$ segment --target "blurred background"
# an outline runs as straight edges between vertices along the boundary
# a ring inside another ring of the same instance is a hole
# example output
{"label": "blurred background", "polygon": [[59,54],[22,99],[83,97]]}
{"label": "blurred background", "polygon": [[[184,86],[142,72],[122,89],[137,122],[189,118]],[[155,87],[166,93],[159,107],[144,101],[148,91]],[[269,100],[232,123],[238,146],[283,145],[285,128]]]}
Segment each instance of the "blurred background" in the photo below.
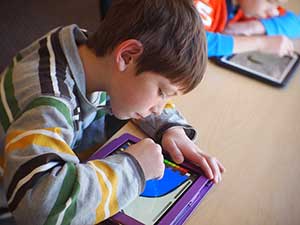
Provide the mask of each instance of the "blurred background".
{"label": "blurred background", "polygon": [[73,24],[77,24],[81,27],[92,31],[96,30],[100,18],[99,11],[99,0],[42,0],[44,1],[36,0],[1,0],[0,5],[0,72],[9,64],[12,57],[21,49],[25,47],[52,29],[59,26]]}
{"label": "blurred background", "polygon": [[[21,49],[25,47],[35,40],[43,35],[53,28],[63,25],[76,24],[90,31],[95,31],[100,18],[100,7],[99,0],[42,0],[1,0],[0,3],[0,56],[0,71],[2,71],[9,63],[12,57]],[[285,5],[285,7],[299,14],[300,12],[300,0],[289,0]]]}

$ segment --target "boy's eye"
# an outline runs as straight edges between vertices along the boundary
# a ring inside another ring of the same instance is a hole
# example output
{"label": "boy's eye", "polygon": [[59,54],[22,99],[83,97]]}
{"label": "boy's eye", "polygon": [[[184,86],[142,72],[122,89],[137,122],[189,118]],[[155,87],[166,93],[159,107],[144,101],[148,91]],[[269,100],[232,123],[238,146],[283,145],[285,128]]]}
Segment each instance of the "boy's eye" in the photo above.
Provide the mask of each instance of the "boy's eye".
{"label": "boy's eye", "polygon": [[158,91],[158,95],[164,99],[166,96],[164,92],[163,92],[161,88],[159,88]]}

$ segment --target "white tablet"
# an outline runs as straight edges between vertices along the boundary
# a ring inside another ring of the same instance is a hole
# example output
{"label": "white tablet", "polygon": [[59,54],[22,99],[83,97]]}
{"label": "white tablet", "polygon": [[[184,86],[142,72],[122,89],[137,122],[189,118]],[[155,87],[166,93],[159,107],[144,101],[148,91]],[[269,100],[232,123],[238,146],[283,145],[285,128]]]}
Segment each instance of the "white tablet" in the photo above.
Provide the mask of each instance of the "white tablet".
{"label": "white tablet", "polygon": [[283,86],[287,81],[298,64],[299,62],[299,55],[295,54],[288,56],[280,57],[276,55],[263,53],[255,51],[250,52],[242,53],[229,56],[224,56],[216,59],[215,61],[220,65],[224,67],[235,71],[240,73],[260,80],[276,86]]}

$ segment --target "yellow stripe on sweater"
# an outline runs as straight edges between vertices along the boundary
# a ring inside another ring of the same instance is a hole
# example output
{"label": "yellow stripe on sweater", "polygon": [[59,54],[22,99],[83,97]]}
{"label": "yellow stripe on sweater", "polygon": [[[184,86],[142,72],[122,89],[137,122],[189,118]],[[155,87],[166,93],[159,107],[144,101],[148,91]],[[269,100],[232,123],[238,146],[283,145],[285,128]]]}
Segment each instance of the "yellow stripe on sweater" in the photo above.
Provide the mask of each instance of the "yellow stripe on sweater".
{"label": "yellow stripe on sweater", "polygon": [[[27,130],[14,130],[14,131],[7,134],[6,139],[6,143],[8,143],[17,136],[18,136],[27,132],[29,131]],[[52,127],[54,128],[43,128],[42,130],[50,131],[59,135],[61,135],[61,128],[57,127]]]}
{"label": "yellow stripe on sweater", "polygon": [[102,162],[98,160],[88,162],[95,168],[98,179],[99,184],[101,188],[101,194],[102,198],[96,210],[96,219],[95,223],[97,223],[111,216],[111,215],[116,213],[119,209],[117,197],[117,192],[118,180],[117,175],[111,167],[103,162]]}
{"label": "yellow stripe on sweater", "polygon": [[60,134],[60,129],[58,128],[55,128],[51,129],[46,129],[26,131],[25,132],[19,131],[11,132],[7,138],[5,148],[5,152],[8,153],[15,150],[21,150],[26,148],[31,145],[37,145],[43,147],[47,147],[61,153],[65,153],[71,155],[75,155],[75,154],[67,143],[63,140],[59,134]]}

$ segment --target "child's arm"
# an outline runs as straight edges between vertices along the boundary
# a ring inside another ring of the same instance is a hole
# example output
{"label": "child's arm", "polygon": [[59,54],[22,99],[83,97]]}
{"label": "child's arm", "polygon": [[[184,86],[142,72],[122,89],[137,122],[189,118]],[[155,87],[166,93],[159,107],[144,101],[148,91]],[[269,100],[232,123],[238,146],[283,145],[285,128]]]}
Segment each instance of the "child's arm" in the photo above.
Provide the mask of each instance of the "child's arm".
{"label": "child's arm", "polygon": [[284,15],[276,17],[274,17],[266,19],[261,19],[260,21],[263,25],[265,29],[265,33],[268,35],[285,35],[290,38],[299,38],[300,36],[300,16],[293,13],[294,12],[287,11]]}
{"label": "child's arm", "polygon": [[255,20],[242,21],[233,23],[229,23],[226,27],[223,33],[227,34],[236,35],[248,35],[246,36],[255,35],[284,35],[290,38],[300,38],[300,18],[291,12],[287,12],[283,15],[265,19]]}
{"label": "child's arm", "polygon": [[[204,172],[207,177],[214,180],[216,182],[220,181],[221,177],[220,173],[221,174],[224,170],[224,168],[220,162],[214,158],[200,151],[196,144],[192,141],[196,139],[196,132],[194,128],[190,126],[178,111],[174,107],[166,107],[163,111],[160,116],[151,115],[146,118],[142,120],[132,120],[136,124],[145,132],[157,142],[162,144],[163,149],[169,153],[175,162],[181,163],[184,158],[188,159],[198,165]],[[179,160],[176,156],[176,153],[180,153]]]}
{"label": "child's arm", "polygon": [[240,53],[248,51],[256,51],[254,50],[261,51],[267,53],[277,54],[277,55],[281,56],[288,55],[292,55],[294,51],[294,46],[292,41],[285,36],[234,36],[234,44],[233,53]]}
{"label": "child's arm", "polygon": [[[5,157],[4,182],[9,208],[17,222],[24,225],[41,224],[58,224],[60,220],[65,224],[79,224],[95,224],[111,216],[137,197],[143,190],[145,178],[161,177],[163,169],[161,165],[163,165],[160,149],[152,141],[141,142],[128,148],[129,154],[121,154],[113,155],[102,160],[93,160],[86,163],[81,163],[71,147],[74,139],[74,133],[72,119],[72,107],[66,99],[49,96],[42,96],[32,101],[22,115],[14,121],[12,117],[5,141]],[[141,167],[137,160],[141,163],[144,158],[153,161],[150,168]],[[15,116],[15,108],[6,108],[6,112],[12,111]],[[8,107],[13,103],[9,101]],[[7,115],[2,114],[2,119]]]}
{"label": "child's arm", "polygon": [[160,143],[162,139],[164,132],[170,128],[175,127],[179,127],[183,128],[186,134],[191,140],[195,140],[197,134],[195,129],[187,123],[187,122],[184,118],[180,113],[180,112],[176,110],[174,103],[170,104],[168,102],[167,107],[165,107],[160,115],[151,114],[151,115],[143,119],[137,120],[136,119],[132,120],[135,124],[141,128],[141,129],[158,143]]}
{"label": "child's arm", "polygon": [[233,51],[234,39],[232,35],[223,34],[219,33],[209,32],[207,30],[206,35],[207,43],[208,57],[218,56],[229,55],[233,54]]}
{"label": "child's arm", "polygon": [[218,33],[207,32],[208,53],[208,57],[228,55],[250,51],[261,51],[263,52],[277,54],[281,56],[285,55],[289,55],[293,53],[294,49],[293,43],[290,39],[285,36],[242,36],[236,35],[236,36]]}
{"label": "child's arm", "polygon": [[257,35],[264,35],[266,31],[265,32],[265,28],[262,23],[258,20],[251,20],[249,21],[243,21],[239,22],[231,23],[228,24],[223,32],[224,34],[233,35],[242,35],[246,36]]}

